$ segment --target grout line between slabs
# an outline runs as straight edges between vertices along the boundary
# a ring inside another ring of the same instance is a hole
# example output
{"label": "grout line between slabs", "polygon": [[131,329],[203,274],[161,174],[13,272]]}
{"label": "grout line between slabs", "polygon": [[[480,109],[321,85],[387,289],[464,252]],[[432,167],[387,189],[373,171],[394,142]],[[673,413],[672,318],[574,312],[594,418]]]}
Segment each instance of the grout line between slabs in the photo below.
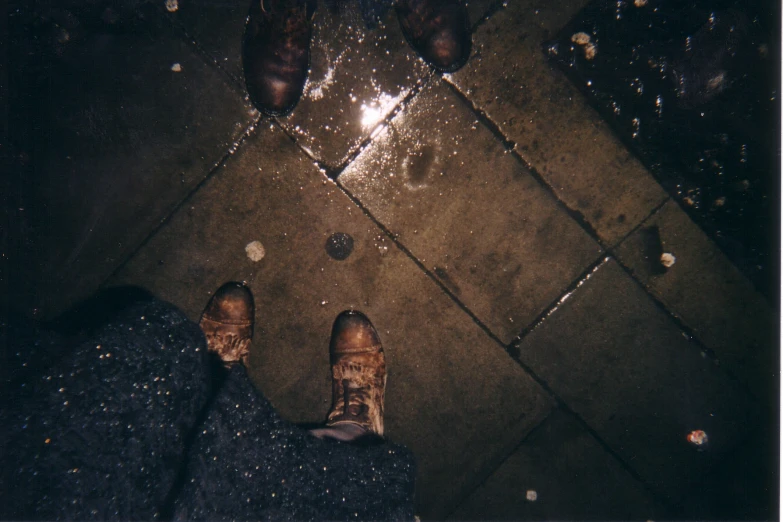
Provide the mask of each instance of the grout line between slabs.
{"label": "grout line between slabs", "polygon": [[486,23],[496,14],[504,9],[507,5],[508,0],[497,0],[490,4],[483,14],[477,21],[472,24],[471,29],[471,33],[475,34],[480,27]]}
{"label": "grout line between slabs", "polygon": [[[659,309],[665,313],[696,348],[717,366],[718,360],[713,350],[706,346],[691,327],[686,324],[677,314],[667,308],[615,255],[615,249],[647,223],[671,198],[667,193],[666,197],[651,210],[646,217],[612,245],[608,245],[598,236],[597,232],[581,213],[572,209],[558,197],[551,185],[516,151],[515,143],[504,135],[499,126],[483,111],[479,108],[452,83],[445,79],[450,88],[474,113],[479,121],[485,125],[517,160],[529,170],[531,174],[556,202],[566,212],[606,251],[606,255],[617,260],[618,264],[645,293]],[[540,325],[548,316],[555,312],[564,299],[587,279],[591,276],[587,274],[583,280],[574,282],[558,300],[554,302],[545,310],[506,347],[509,354],[519,363],[522,368],[556,399],[561,406],[571,412],[601,445],[628,471],[670,511],[674,508],[662,495],[658,495],[621,457],[612,450],[584,420],[567,406],[543,380],[538,379],[534,372],[519,359],[518,349],[514,345]],[[730,370],[722,368],[723,372],[755,402],[760,403],[759,398]],[[592,267],[593,272],[603,264],[599,262]]]}
{"label": "grout line between slabs", "polygon": [[[444,518],[448,519],[469,499],[472,494],[486,484],[491,477],[519,450],[527,443],[532,436],[542,429],[543,425],[550,420],[555,413],[559,410],[564,414],[571,417],[582,428],[614,459],[618,461],[618,457],[605,447],[602,440],[591,430],[586,428],[585,422],[576,414],[563,404],[558,404],[556,407],[523,437],[503,459],[499,465],[488,472],[484,473],[481,479],[477,482],[476,486],[472,488],[464,495],[463,499],[456,504]],[[672,517],[672,513],[677,511],[673,504],[662,503],[659,499],[659,495],[652,489],[639,477],[635,474],[631,472],[632,477],[637,480],[642,488],[656,499],[667,512],[667,518]],[[618,463],[628,471],[621,461]]]}
{"label": "grout line between slabs", "polygon": [[[373,142],[379,131],[387,126],[427,84],[436,74],[432,70],[417,81],[403,99],[365,139],[336,167],[330,167],[318,159],[290,135],[276,118],[272,120],[349,198],[363,213],[461,309],[492,339],[508,353],[532,379],[538,383],[556,402],[559,407],[574,417],[577,421],[617,462],[670,511],[672,506],[660,499],[658,494],[575,412],[533,370],[520,360],[517,344],[555,312],[564,301],[596,271],[614,256],[614,250],[639,229],[671,199],[668,195],[662,202],[655,206],[649,214],[612,246],[607,246],[581,212],[572,209],[559,198],[553,188],[516,150],[515,143],[504,136],[497,124],[492,120],[453,84],[443,77],[452,92],[466,104],[483,124],[520,163],[528,169],[533,177],[553,198],[558,205],[569,215],[606,251],[569,285],[560,297],[553,302],[514,339],[507,346],[452,292],[403,245],[392,232],[379,222],[359,200],[337,180],[338,176]],[[106,279],[107,281],[122,269],[204,184],[225,164],[228,159],[252,134],[263,118],[258,116],[203,179],[187,194]],[[243,93],[239,80],[202,47],[182,24],[163,13],[165,22],[181,34],[206,63],[218,69],[228,80],[229,85],[239,94]],[[716,364],[717,360],[714,354],[682,320],[653,295],[643,283],[636,278],[631,270],[618,260],[618,264],[645,292],[661,310],[665,312],[694,344]],[[551,412],[501,460],[500,464],[487,474],[471,492],[479,487],[550,417]],[[497,1],[490,6],[485,13],[470,29],[474,32],[494,15],[505,7],[505,1]],[[757,399],[732,373],[724,369],[752,398]]]}
{"label": "grout line between slabs", "polygon": [[[605,250],[606,254],[616,259],[622,268],[643,290],[656,305],[660,309],[673,320],[676,326],[696,345],[698,349],[713,361],[717,363],[718,359],[713,350],[706,346],[691,327],[687,325],[681,317],[672,311],[647,288],[634,274],[632,270],[624,265],[615,255],[615,250],[625,241],[642,227],[672,199],[666,191],[666,197],[651,210],[646,217],[625,234],[611,246],[601,239],[591,224],[586,220],[581,212],[572,209],[558,197],[554,189],[516,150],[516,144],[505,136],[498,125],[482,110],[478,107],[452,83],[446,80],[448,86],[474,113],[479,121],[485,125],[501,143],[531,174],[539,183],[554,199],[561,208],[565,211]],[[531,331],[551,313],[555,311],[557,304],[552,308],[546,310],[530,325],[519,335],[518,340]],[[750,392],[748,387],[742,383],[738,377],[724,367],[723,372],[727,374],[758,402],[759,398]],[[561,299],[569,294],[567,290],[565,294]]]}
{"label": "grout line between slabs", "polygon": [[470,486],[464,489],[461,499],[448,512],[444,518],[445,520],[449,520],[452,515],[463,505],[464,505],[474,492],[481,488],[530,438],[532,436],[541,429],[544,424],[549,421],[558,409],[557,407],[553,407],[547,415],[537,424],[524,435],[521,440],[510,449],[505,456],[500,459],[500,463],[497,466],[483,472],[480,478],[474,482],[476,486]]}
{"label": "grout line between slabs", "polygon": [[[652,494],[657,501],[669,511],[673,510],[672,506],[665,500],[665,496],[660,494],[650,487],[634,469],[616,452],[608,445],[590,425],[568,406],[566,402],[552,389],[544,379],[539,376],[526,364],[519,358],[514,356],[506,345],[451,291],[406,247],[401,243],[393,233],[378,220],[372,214],[346,187],[336,181],[337,186],[394,244],[400,250],[464,312],[471,318],[476,325],[514,360],[530,378],[534,380],[545,392],[553,398],[558,406],[573,416],[583,428],[596,440],[598,444],[614,458],[622,468],[641,484],[644,489]],[[592,265],[589,274],[571,284],[576,288],[588,278],[590,274],[602,266],[609,258],[603,255],[600,259]]]}
{"label": "grout line between slabs", "polygon": [[445,82],[448,87],[474,114],[477,120],[483,124],[501,143],[506,150],[523,166],[528,170],[531,175],[539,184],[553,199],[558,206],[580,225],[583,230],[604,250],[609,247],[581,212],[571,208],[558,196],[554,189],[540,174],[535,168],[520,155],[516,149],[516,143],[505,136],[498,125],[482,110],[477,106],[446,77]]}
{"label": "grout line between slabs", "polygon": [[431,271],[403,244],[398,239],[396,235],[392,232],[371,213],[361,202],[356,196],[340,183],[339,179],[334,181],[337,187],[384,233],[393,243],[402,252],[464,312],[468,315],[479,328],[499,345],[503,347],[503,342],[449,289],[440,281],[435,274]]}
{"label": "grout line between slabs", "polygon": [[173,218],[183,206],[191,200],[193,196],[223,168],[230,157],[236,153],[247,141],[255,132],[263,120],[263,116],[259,116],[252,121],[239,138],[235,140],[221,158],[217,161],[204,178],[197,183],[167,214],[123,260],[118,265],[104,280],[99,287],[104,287],[116,274],[120,272],[137,253],[148,244],[151,239]]}
{"label": "grout line between slabs", "polygon": [[159,6],[157,10],[163,15],[162,18],[166,24],[179,34],[177,35],[195,50],[197,55],[209,66],[215,68],[224,78],[229,87],[244,100],[246,101],[247,97],[242,79],[236,77],[232,72],[225,68],[218,59],[198,43],[197,38],[192,34],[188,30],[182,23]]}
{"label": "grout line between slabs", "polygon": [[652,210],[633,227],[630,231],[625,234],[611,246],[606,249],[610,252],[614,255],[614,251],[622,245],[627,240],[638,231],[655,215],[668,203],[673,200],[668,194],[661,202],[654,206]]}
{"label": "grout line between slabs", "polygon": [[385,128],[389,126],[394,118],[420,93],[433,77],[433,73],[430,71],[414,83],[410,90],[396,106],[373,129],[353,150],[349,150],[347,156],[335,167],[330,166],[325,162],[317,158],[314,153],[300,143],[295,136],[291,135],[281,123],[278,118],[273,118],[276,124],[308,158],[312,160],[321,171],[326,173],[326,175],[330,180],[335,181],[339,176],[375,139]]}
{"label": "grout line between slabs", "polygon": [[506,347],[506,351],[516,360],[519,356],[519,351],[515,345],[519,344],[527,335],[537,328],[550,316],[559,309],[560,306],[580,287],[602,266],[611,258],[602,253],[598,259],[594,261],[573,281],[568,285],[562,293],[543,309],[541,313],[532,320]]}
{"label": "grout line between slabs", "polygon": [[698,335],[679,315],[668,309],[664,303],[653,294],[650,291],[643,282],[638,279],[631,268],[627,266],[617,257],[613,256],[619,266],[629,277],[638,286],[643,290],[658,309],[668,316],[668,317],[683,334],[687,339],[691,343],[699,350],[702,355],[708,359],[726,375],[758,405],[762,405],[762,398],[756,396],[742,380],[728,368],[720,364],[720,359],[715,352],[704,343]]}

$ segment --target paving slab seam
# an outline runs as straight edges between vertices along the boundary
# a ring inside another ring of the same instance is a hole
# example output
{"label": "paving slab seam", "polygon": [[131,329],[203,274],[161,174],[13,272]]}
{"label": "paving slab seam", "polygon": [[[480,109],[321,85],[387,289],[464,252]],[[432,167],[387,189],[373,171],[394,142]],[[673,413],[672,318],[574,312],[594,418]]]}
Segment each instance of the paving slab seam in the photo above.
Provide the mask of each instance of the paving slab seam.
{"label": "paving slab seam", "polygon": [[470,108],[476,117],[501,143],[508,153],[518,161],[554,200],[558,206],[575,221],[579,224],[582,229],[604,249],[608,249],[606,243],[601,239],[596,230],[589,222],[580,211],[571,208],[559,197],[551,185],[539,174],[537,170],[516,151],[516,143],[506,137],[502,132],[500,128],[484,111],[479,108],[466,96],[444,75],[445,82],[449,89]]}
{"label": "paving slab seam", "polygon": [[170,211],[130,253],[126,258],[119,263],[104,280],[99,287],[103,287],[106,283],[117,275],[138,252],[146,246],[149,242],[195,194],[223,168],[230,157],[234,155],[248,140],[257,130],[263,120],[263,116],[259,115],[256,119],[252,121],[239,138],[234,142],[220,159],[214,165],[203,179],[198,182],[188,194],[179,202]]}
{"label": "paving slab seam", "polygon": [[458,502],[444,517],[444,520],[449,520],[452,515],[466,502],[473,493],[484,485],[508,460],[515,453],[554,415],[557,409],[553,408],[539,423],[527,432],[517,444],[500,459],[499,465],[490,469],[485,469],[472,483],[465,491],[463,495],[461,495],[462,501]]}
{"label": "paving slab seam", "polygon": [[471,26],[471,33],[475,33],[479,28],[497,13],[503,10],[507,6],[508,0],[498,0],[489,5],[489,6],[482,16]]}
{"label": "paving slab seam", "polygon": [[[559,198],[553,188],[540,175],[532,165],[528,164],[515,150],[515,143],[504,136],[498,125],[446,78],[446,82],[449,87],[476,115],[477,119],[483,123],[501,142],[506,149],[523,165],[529,170],[531,174],[552,196],[558,203],[609,255],[618,260],[620,265],[644,291],[659,308],[663,310],[688,337],[696,342],[701,352],[717,364],[718,359],[713,350],[706,346],[686,323],[676,314],[667,308],[664,303],[654,296],[651,292],[614,254],[615,249],[640,228],[653,216],[659,212],[672,198],[668,195],[652,209],[650,213],[613,245],[609,246],[600,238],[595,230],[579,211],[573,210]],[[727,369],[723,368],[724,372],[744,390],[758,402],[759,400],[739,378]],[[551,313],[552,309],[545,311],[524,330],[522,335],[527,333],[537,326],[537,322],[542,321],[546,314]]]}
{"label": "paving slab seam", "polygon": [[460,508],[465,502],[468,499],[498,471],[530,437],[532,433],[536,432],[544,424],[558,411],[556,407],[553,407],[548,414],[522,436],[519,442],[509,445],[502,451],[483,462],[480,471],[472,473],[472,477],[467,484],[460,488],[460,492],[455,498],[456,500],[451,503],[451,508],[444,512],[442,520],[448,520],[450,516]]}
{"label": "paving slab seam", "polygon": [[[612,449],[586,421],[567,404],[549,385],[545,380],[541,378],[521,360],[519,349],[515,345],[544,322],[548,316],[555,312],[563,302],[598,270],[602,265],[611,260],[616,261],[623,271],[651,298],[652,302],[668,316],[687,339],[697,347],[702,355],[707,358],[725,374],[731,380],[752,400],[758,404],[761,402],[749,389],[746,385],[729,370],[720,366],[719,362],[713,351],[706,346],[680,318],[666,308],[664,304],[648,291],[644,284],[637,280],[629,269],[622,264],[612,251],[608,251],[606,255],[588,267],[579,279],[570,285],[568,289],[527,327],[523,331],[519,336],[506,347],[509,354],[542,388],[554,398],[558,405],[574,417],[584,429],[636,479],[641,483],[646,490],[650,493],[671,513],[682,513],[682,506],[678,503],[670,503],[665,495],[659,494],[616,453]],[[748,433],[739,439],[732,447],[736,448],[752,440],[752,434]]]}
{"label": "paving slab seam", "polygon": [[650,292],[646,285],[638,279],[630,267],[626,266],[619,258],[614,256],[613,250],[609,250],[612,256],[621,268],[648,296],[655,305],[658,308],[666,314],[682,332],[689,342],[694,344],[703,356],[711,361],[724,374],[737,385],[754,402],[759,405],[763,405],[763,399],[756,396],[744,382],[736,375],[731,370],[720,364],[720,358],[716,355],[714,351],[705,344],[694,331],[682,318],[675,313],[669,310],[663,302]]}
{"label": "paving slab seam", "polygon": [[155,7],[163,16],[164,21],[174,30],[178,37],[187,44],[191,46],[206,64],[218,70],[227,80],[228,85],[238,94],[244,99],[248,98],[243,81],[221,65],[221,62],[217,59],[199,43],[195,37],[189,33],[182,23],[174,19],[165,9],[162,5]]}
{"label": "paving slab seam", "polygon": [[592,436],[595,441],[627,472],[651,495],[669,512],[672,513],[676,511],[676,506],[672,504],[668,501],[666,496],[661,494],[644,480],[638,472],[634,469],[607,443],[602,439],[600,435],[551,388],[546,381],[541,378],[519,358],[515,358],[509,353],[526,373],[538,383],[556,402],[558,406],[574,418],[581,427]]}
{"label": "paving slab seam", "polygon": [[414,84],[411,89],[406,95],[390,112],[386,117],[381,120],[364,140],[336,167],[331,167],[323,161],[319,160],[310,150],[299,142],[296,137],[290,134],[280,122],[278,118],[273,118],[276,124],[294,143],[305,155],[313,161],[319,170],[323,171],[330,180],[336,181],[339,176],[375,139],[383,130],[389,126],[391,122],[426,86],[435,74],[431,69],[430,72]]}
{"label": "paving slab seam", "polygon": [[670,196],[668,196],[653,208],[642,220],[611,246],[607,248],[607,252],[611,252],[614,257],[614,251],[635,233],[639,230],[654,216],[669,202],[674,200]]}
{"label": "paving slab seam", "polygon": [[404,245],[398,240],[396,235],[392,232],[381,222],[344,186],[337,180],[333,180],[338,187],[392,242],[401,251],[434,283],[464,312],[465,312],[482,331],[500,346],[505,348],[501,339],[497,336],[449,289],[445,286],[437,276],[431,271]]}
{"label": "paving slab seam", "polygon": [[[476,485],[462,497],[463,501],[458,503],[444,518],[448,520],[454,513],[458,511],[463,504],[468,501],[473,492],[478,490],[518,451],[537,433],[549,419],[559,411],[555,408],[523,437],[517,445],[503,458],[501,463],[495,468],[488,472],[482,473],[480,478],[474,484]],[[673,513],[682,512],[678,506],[668,504],[660,501],[658,494],[651,488],[638,476],[624,466],[622,461],[618,456],[614,454],[592,430],[585,428],[589,435],[612,457],[617,460],[624,470],[628,471],[641,487],[661,504],[667,512],[667,518],[671,518]],[[583,420],[571,410],[562,404],[563,412],[584,428],[585,424]]]}
{"label": "paving slab seam", "polygon": [[519,355],[518,351],[515,347],[521,340],[538,327],[568,299],[575,290],[583,284],[602,266],[611,258],[604,252],[584,270],[575,280],[571,282],[559,296],[543,309],[541,313],[532,320],[505,348],[515,360]]}
{"label": "paving slab seam", "polygon": [[[726,367],[720,365],[719,360],[712,349],[706,346],[688,325],[678,316],[672,312],[646,288],[644,284],[635,277],[632,271],[621,262],[610,249],[607,254],[587,268],[579,278],[556,300],[545,310],[506,347],[507,352],[531,377],[557,401],[559,405],[571,413],[596,440],[625,467],[629,469],[618,454],[614,453],[611,449],[590,426],[559,397],[544,379],[540,378],[534,371],[521,361],[519,349],[515,345],[544,322],[548,316],[555,312],[564,301],[594,273],[609,260],[615,260],[620,267],[648,296],[657,308],[664,312],[687,339],[689,343],[693,343],[703,356],[713,364],[742,390],[750,400],[759,405],[763,405],[762,400],[755,395],[744,382]],[[635,473],[631,473],[670,511],[677,512],[677,505],[663,501],[664,496],[656,494],[654,490]],[[733,447],[739,447],[752,439],[752,434],[745,434]],[[645,220],[639,226],[644,225]]]}
{"label": "paving slab seam", "polygon": [[[371,212],[346,188],[336,180],[336,184],[355,205],[360,208],[365,215],[376,224],[379,228],[408,258],[462,310],[469,316],[478,327],[500,347],[548,394],[554,399],[557,405],[573,416],[578,422],[599,444],[606,451],[635,479],[668,510],[672,512],[672,506],[644,481],[640,475],[632,468],[604,441],[600,437],[596,431],[564,402],[562,398],[539,376],[519,358],[514,356],[506,345],[452,292],[417,258],[401,243],[397,239],[393,233],[373,216]],[[610,258],[603,255],[589,268],[590,274]],[[575,289],[581,281],[590,276],[586,275],[573,283]],[[493,471],[497,469],[502,463],[493,469]]]}

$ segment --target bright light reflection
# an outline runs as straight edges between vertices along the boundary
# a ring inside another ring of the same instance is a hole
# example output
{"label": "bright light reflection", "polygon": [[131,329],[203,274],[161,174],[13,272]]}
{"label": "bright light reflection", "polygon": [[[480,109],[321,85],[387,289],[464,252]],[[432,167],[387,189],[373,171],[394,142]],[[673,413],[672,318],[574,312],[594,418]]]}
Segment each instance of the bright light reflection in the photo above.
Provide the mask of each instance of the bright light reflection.
{"label": "bright light reflection", "polygon": [[393,107],[396,102],[396,99],[390,95],[385,93],[381,93],[377,100],[374,100],[366,104],[364,103],[360,106],[362,113],[361,125],[366,129],[376,126]]}

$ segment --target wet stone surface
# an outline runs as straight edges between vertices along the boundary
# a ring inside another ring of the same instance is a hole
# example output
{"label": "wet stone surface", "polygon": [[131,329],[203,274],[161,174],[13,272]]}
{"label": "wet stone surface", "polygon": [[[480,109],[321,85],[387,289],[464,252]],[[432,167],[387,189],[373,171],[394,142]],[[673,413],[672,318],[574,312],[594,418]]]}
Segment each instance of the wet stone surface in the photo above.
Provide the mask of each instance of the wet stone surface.
{"label": "wet stone surface", "polygon": [[146,5],[135,10],[119,11],[107,19],[107,11],[71,8],[41,13],[26,25],[18,12],[12,20],[14,48],[25,52],[26,65],[14,69],[15,90],[8,119],[15,131],[13,144],[16,163],[10,182],[15,198],[10,228],[17,234],[10,238],[11,290],[16,305],[30,314],[35,307],[43,316],[55,314],[94,290],[209,172],[254,119],[249,106],[230,90],[222,78],[161,22],[158,10]]}
{"label": "wet stone surface", "polygon": [[249,13],[250,2],[245,0],[177,0],[177,10],[165,12],[165,16],[174,24],[184,30],[211,59],[232,78],[234,85],[242,94],[246,94],[242,69],[241,52],[246,20]]}
{"label": "wet stone surface", "polygon": [[428,76],[429,70],[406,43],[393,11],[388,13],[383,23],[373,30],[366,29],[361,19],[351,12],[335,13],[323,7],[315,13],[310,72],[302,99],[296,109],[289,117],[281,119],[281,125],[315,158],[331,167],[338,167],[345,161],[405,97],[416,84]]}
{"label": "wet stone surface", "polygon": [[[214,176],[145,246],[111,283],[139,284],[183,308],[195,320],[212,293],[225,280],[247,281],[255,295],[256,331],[251,349],[250,375],[284,418],[297,422],[323,422],[332,400],[328,348],[332,321],[342,310],[355,309],[365,312],[377,328],[384,346],[388,371],[385,418],[386,436],[409,447],[418,458],[417,513],[424,517],[443,518],[472,487],[476,476],[489,474],[513,448],[552,408],[551,398],[401,251],[387,241],[379,228],[354,206],[333,182],[329,181],[278,127],[265,125],[228,161],[220,176]],[[323,246],[336,231],[351,235],[354,242],[353,253],[342,262],[329,257]],[[244,249],[251,239],[263,243],[266,254],[258,263],[249,259]]]}
{"label": "wet stone surface", "polygon": [[449,516],[449,520],[649,520],[665,518],[666,512],[639,483],[584,429],[572,415],[558,409],[530,434],[506,461]]}
{"label": "wet stone surface", "polygon": [[773,248],[778,236],[773,229],[780,210],[771,195],[779,191],[779,155],[774,152],[779,144],[780,84],[775,64],[780,65],[779,30],[772,21],[781,17],[772,3],[718,0],[674,4],[653,0],[646,2],[593,2],[545,45],[548,56],[572,79],[630,148],[636,152],[672,196],[766,295],[777,278]]}
{"label": "wet stone surface", "polygon": [[448,87],[435,79],[414,100],[337,179],[428,268],[504,342],[509,342],[600,255],[600,248],[555,202],[521,164],[505,151],[489,130],[476,120],[474,115]]}
{"label": "wet stone surface", "polygon": [[[541,378],[633,469],[670,505],[675,504],[719,464],[726,452],[732,450],[753,429],[762,426],[758,408],[750,397],[683,334],[672,321],[619,266],[613,259],[604,263],[557,309],[518,344],[519,358]],[[709,436],[709,445],[702,451],[688,442],[687,435],[695,430],[703,430]]]}
{"label": "wet stone surface", "polygon": [[[767,397],[775,380],[779,366],[774,313],[768,302],[686,214],[672,200],[616,249],[617,258],[659,299],[691,328],[696,336],[712,350],[723,366],[735,374],[761,399]],[[667,269],[660,263],[661,252],[669,253],[676,258],[676,263]]]}
{"label": "wet stone surface", "polygon": [[[320,2],[314,16],[309,77],[299,104],[291,115],[280,120],[285,129],[316,159],[333,168],[339,168],[371,134],[380,123],[398,106],[414,87],[429,76],[429,68],[408,45],[400,30],[395,10],[389,10],[378,27],[369,30],[352,4],[337,12],[325,2]],[[241,2],[210,2],[197,0],[185,3],[175,12],[169,14],[170,18],[179,25],[234,79],[239,90],[244,93],[244,80],[241,61],[241,45],[248,5]],[[483,0],[469,3],[468,12],[472,23],[478,22],[493,4],[490,0]]]}
{"label": "wet stone surface", "polygon": [[473,56],[465,68],[446,77],[511,140],[520,156],[537,171],[554,192],[570,209],[581,214],[606,245],[613,245],[629,232],[666,198],[665,193],[637,160],[625,149],[598,115],[588,107],[580,94],[563,75],[551,69],[540,45],[570,20],[586,2],[549,2],[541,0],[520,0],[509,4],[479,27],[475,35]]}

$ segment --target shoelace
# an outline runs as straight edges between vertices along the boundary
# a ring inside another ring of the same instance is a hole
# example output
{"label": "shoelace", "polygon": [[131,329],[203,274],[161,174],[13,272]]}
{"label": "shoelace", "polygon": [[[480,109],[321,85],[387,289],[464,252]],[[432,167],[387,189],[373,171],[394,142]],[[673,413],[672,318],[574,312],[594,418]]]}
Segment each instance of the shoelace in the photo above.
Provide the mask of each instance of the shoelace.
{"label": "shoelace", "polygon": [[[349,387],[350,380],[345,379],[342,381],[343,389],[343,411],[342,415],[346,417],[352,417],[357,418],[367,413],[369,409],[367,404],[370,400],[369,387]],[[358,406],[358,411],[354,412],[350,410],[350,406]]]}

